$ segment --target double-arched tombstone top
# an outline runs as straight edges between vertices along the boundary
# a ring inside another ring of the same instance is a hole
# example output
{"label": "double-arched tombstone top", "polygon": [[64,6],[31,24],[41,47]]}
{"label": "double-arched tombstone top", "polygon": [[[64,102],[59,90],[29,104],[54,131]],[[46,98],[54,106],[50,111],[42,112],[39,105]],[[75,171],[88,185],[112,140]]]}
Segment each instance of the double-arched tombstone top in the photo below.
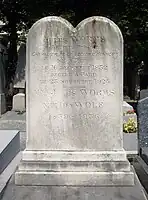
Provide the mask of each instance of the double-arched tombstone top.
{"label": "double-arched tombstone top", "polygon": [[102,150],[122,149],[122,111],[123,89],[123,40],[122,35],[117,25],[107,18],[95,16],[86,19],[80,22],[75,29],[69,22],[62,18],[58,17],[46,17],[36,22],[29,31],[27,42],[26,84],[27,94],[27,114],[28,140],[27,147],[32,149],[65,150],[93,150],[97,151]]}

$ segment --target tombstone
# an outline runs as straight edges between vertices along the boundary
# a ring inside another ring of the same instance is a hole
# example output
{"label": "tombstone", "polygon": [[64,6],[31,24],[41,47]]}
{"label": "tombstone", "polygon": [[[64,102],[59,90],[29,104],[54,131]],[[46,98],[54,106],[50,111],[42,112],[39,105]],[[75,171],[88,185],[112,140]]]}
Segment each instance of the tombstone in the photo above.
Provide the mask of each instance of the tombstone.
{"label": "tombstone", "polygon": [[138,112],[138,116],[139,132],[139,147],[142,148],[144,147],[148,147],[148,97],[145,97],[147,98],[141,99],[138,103],[138,108],[137,106]]}
{"label": "tombstone", "polygon": [[13,96],[13,109],[14,111],[23,112],[26,110],[25,105],[25,94],[22,92],[21,92],[17,93],[17,94]]}
{"label": "tombstone", "polygon": [[144,98],[148,97],[148,89],[144,89],[140,91],[140,99],[144,99]]}
{"label": "tombstone", "polygon": [[[1,40],[0,43],[0,115],[4,113],[5,113],[6,109],[5,93],[5,82],[6,84],[5,75],[5,69],[7,57],[7,53],[6,48],[1,42]],[[0,34],[0,40],[3,38],[3,35]]]}
{"label": "tombstone", "polygon": [[19,45],[18,54],[18,61],[15,75],[14,84],[14,89],[17,90],[18,90],[18,92],[17,94],[13,96],[13,110],[16,111],[24,111],[26,110],[25,105],[25,76],[26,60],[26,45],[25,43],[21,43],[20,47]]}
{"label": "tombstone", "polygon": [[21,163],[15,175],[15,184],[20,185],[78,186],[113,186],[134,185],[134,174],[131,170],[129,161],[127,160],[125,151],[123,148],[123,102],[123,42],[122,35],[119,29],[113,22],[106,18],[102,17],[91,17],[84,20],[75,28],[67,21],[58,17],[45,17],[35,23],[29,31],[27,43],[26,84],[26,104],[27,138],[26,146]]}

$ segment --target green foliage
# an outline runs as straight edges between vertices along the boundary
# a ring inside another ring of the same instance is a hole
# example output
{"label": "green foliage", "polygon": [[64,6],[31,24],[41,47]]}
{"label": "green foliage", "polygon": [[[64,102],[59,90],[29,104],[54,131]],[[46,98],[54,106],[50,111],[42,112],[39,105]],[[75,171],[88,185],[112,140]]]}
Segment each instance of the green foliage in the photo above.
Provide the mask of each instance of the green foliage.
{"label": "green foliage", "polygon": [[123,125],[123,132],[128,133],[133,133],[137,132],[137,125],[136,121],[132,118],[128,118],[130,119],[125,123]]}
{"label": "green foliage", "polygon": [[124,0],[120,1],[114,0],[109,1],[101,0],[100,1],[96,0],[49,0],[51,1],[43,0],[0,0],[0,19],[6,22],[6,26],[2,28],[9,33],[10,46],[9,65],[10,71],[13,67],[12,73],[14,73],[17,57],[16,47],[18,40],[18,36],[16,33],[18,30],[23,32],[24,35],[35,21],[41,18],[46,16],[53,15],[61,16],[65,18],[70,21],[73,25],[77,25],[80,21],[87,17],[94,15],[98,15],[107,17],[114,21],[120,28],[123,34],[124,39],[125,43],[125,67],[129,67],[133,69],[133,70],[137,70],[143,60],[147,67],[148,62],[147,58],[148,52],[148,0]]}

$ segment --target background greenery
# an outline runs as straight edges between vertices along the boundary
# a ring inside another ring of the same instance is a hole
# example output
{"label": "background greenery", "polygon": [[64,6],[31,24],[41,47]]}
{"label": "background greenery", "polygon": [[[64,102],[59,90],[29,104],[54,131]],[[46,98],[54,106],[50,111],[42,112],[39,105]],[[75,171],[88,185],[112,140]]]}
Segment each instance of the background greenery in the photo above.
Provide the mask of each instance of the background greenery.
{"label": "background greenery", "polygon": [[[17,58],[17,50],[18,36],[17,31],[21,30],[25,34],[27,31],[35,21],[45,16],[54,15],[61,16],[65,18],[70,21],[73,25],[77,25],[80,21],[87,17],[94,15],[98,15],[107,17],[114,21],[118,25],[122,32],[124,37],[125,45],[125,66],[137,70],[141,63],[141,61],[144,61],[146,67],[148,62],[147,56],[148,54],[148,0],[112,0],[108,1],[104,0],[0,0],[0,19],[7,24],[2,28],[9,33],[9,40],[10,44],[8,49],[9,55],[8,69],[7,72],[8,79],[13,79],[14,74],[16,66]],[[24,38],[22,33],[21,40],[25,39]]]}

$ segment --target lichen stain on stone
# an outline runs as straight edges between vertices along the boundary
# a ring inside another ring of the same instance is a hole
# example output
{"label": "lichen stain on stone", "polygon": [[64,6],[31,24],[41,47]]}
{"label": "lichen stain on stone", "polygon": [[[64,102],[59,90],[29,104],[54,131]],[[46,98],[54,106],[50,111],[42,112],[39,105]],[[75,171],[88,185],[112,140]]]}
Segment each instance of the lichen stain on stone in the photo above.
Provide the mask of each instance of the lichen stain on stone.
{"label": "lichen stain on stone", "polygon": [[96,38],[95,35],[96,31],[95,28],[96,22],[95,18],[92,22],[92,28],[94,35],[92,43],[94,49],[95,49],[97,45],[96,42]]}

